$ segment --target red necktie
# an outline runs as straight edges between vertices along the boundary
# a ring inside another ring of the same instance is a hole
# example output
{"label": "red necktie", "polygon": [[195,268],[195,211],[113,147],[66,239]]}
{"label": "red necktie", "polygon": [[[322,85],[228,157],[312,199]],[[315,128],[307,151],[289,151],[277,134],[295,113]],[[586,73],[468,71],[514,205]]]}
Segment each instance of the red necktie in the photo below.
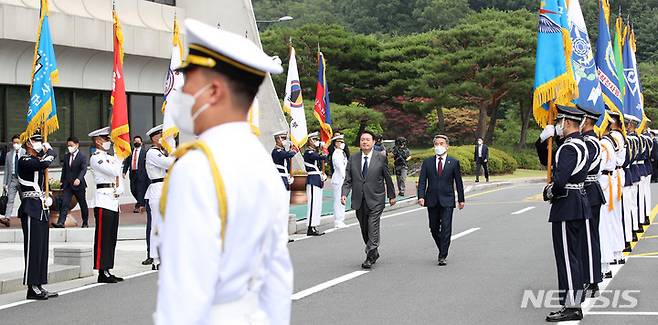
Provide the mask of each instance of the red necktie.
{"label": "red necktie", "polygon": [[132,170],[137,170],[137,165],[136,160],[137,162],[138,151],[136,151],[133,153],[132,166]]}
{"label": "red necktie", "polygon": [[442,176],[443,167],[442,164],[442,157],[440,157],[438,158],[438,162],[437,171],[439,176]]}

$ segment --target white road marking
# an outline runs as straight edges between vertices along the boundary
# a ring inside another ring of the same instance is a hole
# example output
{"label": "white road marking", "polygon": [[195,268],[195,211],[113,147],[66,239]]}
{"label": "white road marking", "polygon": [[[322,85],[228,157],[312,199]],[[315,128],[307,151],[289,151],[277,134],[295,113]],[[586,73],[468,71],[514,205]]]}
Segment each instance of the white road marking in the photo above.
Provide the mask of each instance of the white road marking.
{"label": "white road marking", "polygon": [[658,316],[658,312],[622,312],[605,311],[601,312],[588,312],[587,315],[612,315],[631,316]]}
{"label": "white road marking", "polygon": [[516,215],[521,214],[525,212],[529,211],[535,208],[534,206],[530,206],[530,207],[525,208],[512,213],[510,214],[512,215]]}
{"label": "white road marking", "polygon": [[[293,293],[292,300],[294,301],[299,300],[308,296],[326,289],[341,283],[348,281],[364,274],[368,273],[370,271],[356,271],[351,273],[350,273],[317,285],[294,294]],[[479,230],[481,228],[471,228],[455,235],[451,236],[451,240],[457,239]]]}
{"label": "white road marking", "polygon": [[298,300],[318,292],[341,283],[355,278],[364,274],[368,273],[370,271],[356,271],[351,273],[350,273],[317,285],[307,289],[301,291],[292,295],[292,301]]}
{"label": "white road marking", "polygon": [[[81,291],[101,286],[106,285],[106,283],[94,283],[90,284],[80,287],[71,289],[58,292],[60,296]],[[0,306],[0,310],[6,309],[10,308],[29,303],[35,302],[37,300],[26,300],[28,299]],[[135,278],[157,272],[152,270],[151,271],[147,271],[131,275],[124,277],[124,279],[130,279]]]}

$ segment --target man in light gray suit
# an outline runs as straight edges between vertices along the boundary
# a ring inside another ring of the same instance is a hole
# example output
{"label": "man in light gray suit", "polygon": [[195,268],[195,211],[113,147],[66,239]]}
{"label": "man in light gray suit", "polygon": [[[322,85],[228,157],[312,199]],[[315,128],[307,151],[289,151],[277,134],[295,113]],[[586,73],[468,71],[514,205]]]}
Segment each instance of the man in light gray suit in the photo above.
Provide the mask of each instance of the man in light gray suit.
{"label": "man in light gray suit", "polygon": [[345,179],[343,184],[341,201],[345,205],[347,196],[352,192],[351,206],[356,212],[365,246],[366,258],[361,267],[369,270],[379,257],[378,249],[380,238],[380,220],[385,204],[386,195],[391,205],[395,205],[396,201],[395,189],[389,171],[386,156],[379,152],[373,150],[374,136],[371,132],[366,131],[360,135],[360,152],[350,156],[346,169]]}
{"label": "man in light gray suit", "polygon": [[6,227],[10,227],[9,217],[11,216],[14,204],[14,200],[19,188],[19,185],[17,173],[17,169],[18,161],[21,156],[25,155],[25,151],[21,146],[19,134],[12,137],[12,146],[7,155],[5,161],[3,189],[7,194],[8,200],[5,215],[0,218],[0,223]]}

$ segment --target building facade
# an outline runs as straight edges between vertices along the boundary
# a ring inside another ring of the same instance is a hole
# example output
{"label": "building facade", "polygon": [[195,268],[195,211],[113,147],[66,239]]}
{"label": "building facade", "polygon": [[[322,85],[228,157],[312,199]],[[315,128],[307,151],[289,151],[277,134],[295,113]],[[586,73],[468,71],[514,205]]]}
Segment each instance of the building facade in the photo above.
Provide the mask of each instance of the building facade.
{"label": "building facade", "polygon": [[[185,18],[190,17],[248,37],[260,44],[251,0],[116,0],[115,4],[122,26],[124,37],[124,69],[131,136],[145,136],[145,131],[162,122],[163,86],[171,55],[174,16],[182,23]],[[51,34],[54,41],[60,81],[55,87],[57,108],[60,130],[51,135],[49,140],[63,155],[66,139],[72,135],[80,139],[84,151],[91,145],[87,135],[90,131],[108,125],[111,112],[110,98],[113,55],[112,40],[112,0],[49,0]],[[40,0],[0,0],[0,143],[5,144],[11,141],[12,136],[25,130],[34,47],[39,19]],[[271,130],[288,127],[269,77],[259,94],[262,141],[267,148],[271,145]]]}

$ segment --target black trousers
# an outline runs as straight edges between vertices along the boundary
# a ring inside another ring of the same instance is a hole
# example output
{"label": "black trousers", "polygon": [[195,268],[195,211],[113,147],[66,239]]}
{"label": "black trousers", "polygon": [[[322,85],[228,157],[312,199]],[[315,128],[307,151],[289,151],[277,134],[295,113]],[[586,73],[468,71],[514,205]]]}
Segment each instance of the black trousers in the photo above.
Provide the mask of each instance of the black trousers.
{"label": "black trousers", "polygon": [[476,171],[475,169],[476,175],[476,179],[479,179],[481,170],[482,167],[484,170],[484,175],[486,180],[488,180],[489,179],[488,162],[484,162],[484,160],[478,158],[475,162],[476,164]]}
{"label": "black trousers", "polygon": [[359,223],[364,244],[366,245],[365,250],[367,257],[376,259],[378,256],[378,249],[380,242],[380,224],[381,216],[384,206],[382,203],[381,207],[377,207],[374,209],[370,209],[367,204],[365,198],[364,198],[359,209],[356,212],[357,219]]}
{"label": "black trousers", "polygon": [[89,215],[88,206],[86,200],[86,189],[82,188],[75,190],[72,188],[68,187],[63,190],[62,201],[58,223],[63,225],[66,220],[66,217],[71,208],[70,204],[72,197],[76,198],[80,207],[83,224],[88,224]]}
{"label": "black trousers", "polygon": [[144,199],[148,185],[146,182],[140,180],[137,176],[138,174],[136,170],[130,170],[129,179],[130,177],[130,187],[131,193],[136,200],[135,208],[145,207],[145,199]]}
{"label": "black trousers", "polygon": [[108,270],[113,268],[114,262],[117,239],[119,220],[119,213],[114,211],[98,207],[94,208],[94,214],[96,222],[94,242],[94,269],[101,270]]}
{"label": "black trousers", "polygon": [[577,307],[583,302],[585,297],[583,292],[585,280],[582,261],[583,259],[583,240],[586,236],[586,224],[585,220],[577,220],[573,221],[552,222],[552,234],[554,251],[557,269],[559,294],[559,301],[561,305],[569,307]]}
{"label": "black trousers", "polygon": [[585,282],[587,284],[602,283],[601,264],[600,237],[599,232],[600,213],[601,205],[596,205],[591,207],[592,217],[593,218],[585,221],[586,227],[585,236],[582,247],[583,249],[583,266]]}
{"label": "black trousers", "polygon": [[449,247],[451,242],[452,222],[454,208],[445,208],[438,205],[434,207],[428,207],[429,228],[432,236],[439,251],[439,258],[447,258]]}
{"label": "black trousers", "polygon": [[147,219],[146,230],[146,234],[147,254],[147,258],[150,258],[150,237],[152,225],[152,217],[151,210],[149,202],[149,200],[145,200],[146,208]]}
{"label": "black trousers", "polygon": [[33,285],[37,286],[47,283],[48,267],[48,262],[49,228],[47,216],[45,216],[43,222],[36,218],[32,218],[25,216],[20,219],[24,238],[23,243],[24,249],[25,269],[23,281],[24,285],[32,286]]}

